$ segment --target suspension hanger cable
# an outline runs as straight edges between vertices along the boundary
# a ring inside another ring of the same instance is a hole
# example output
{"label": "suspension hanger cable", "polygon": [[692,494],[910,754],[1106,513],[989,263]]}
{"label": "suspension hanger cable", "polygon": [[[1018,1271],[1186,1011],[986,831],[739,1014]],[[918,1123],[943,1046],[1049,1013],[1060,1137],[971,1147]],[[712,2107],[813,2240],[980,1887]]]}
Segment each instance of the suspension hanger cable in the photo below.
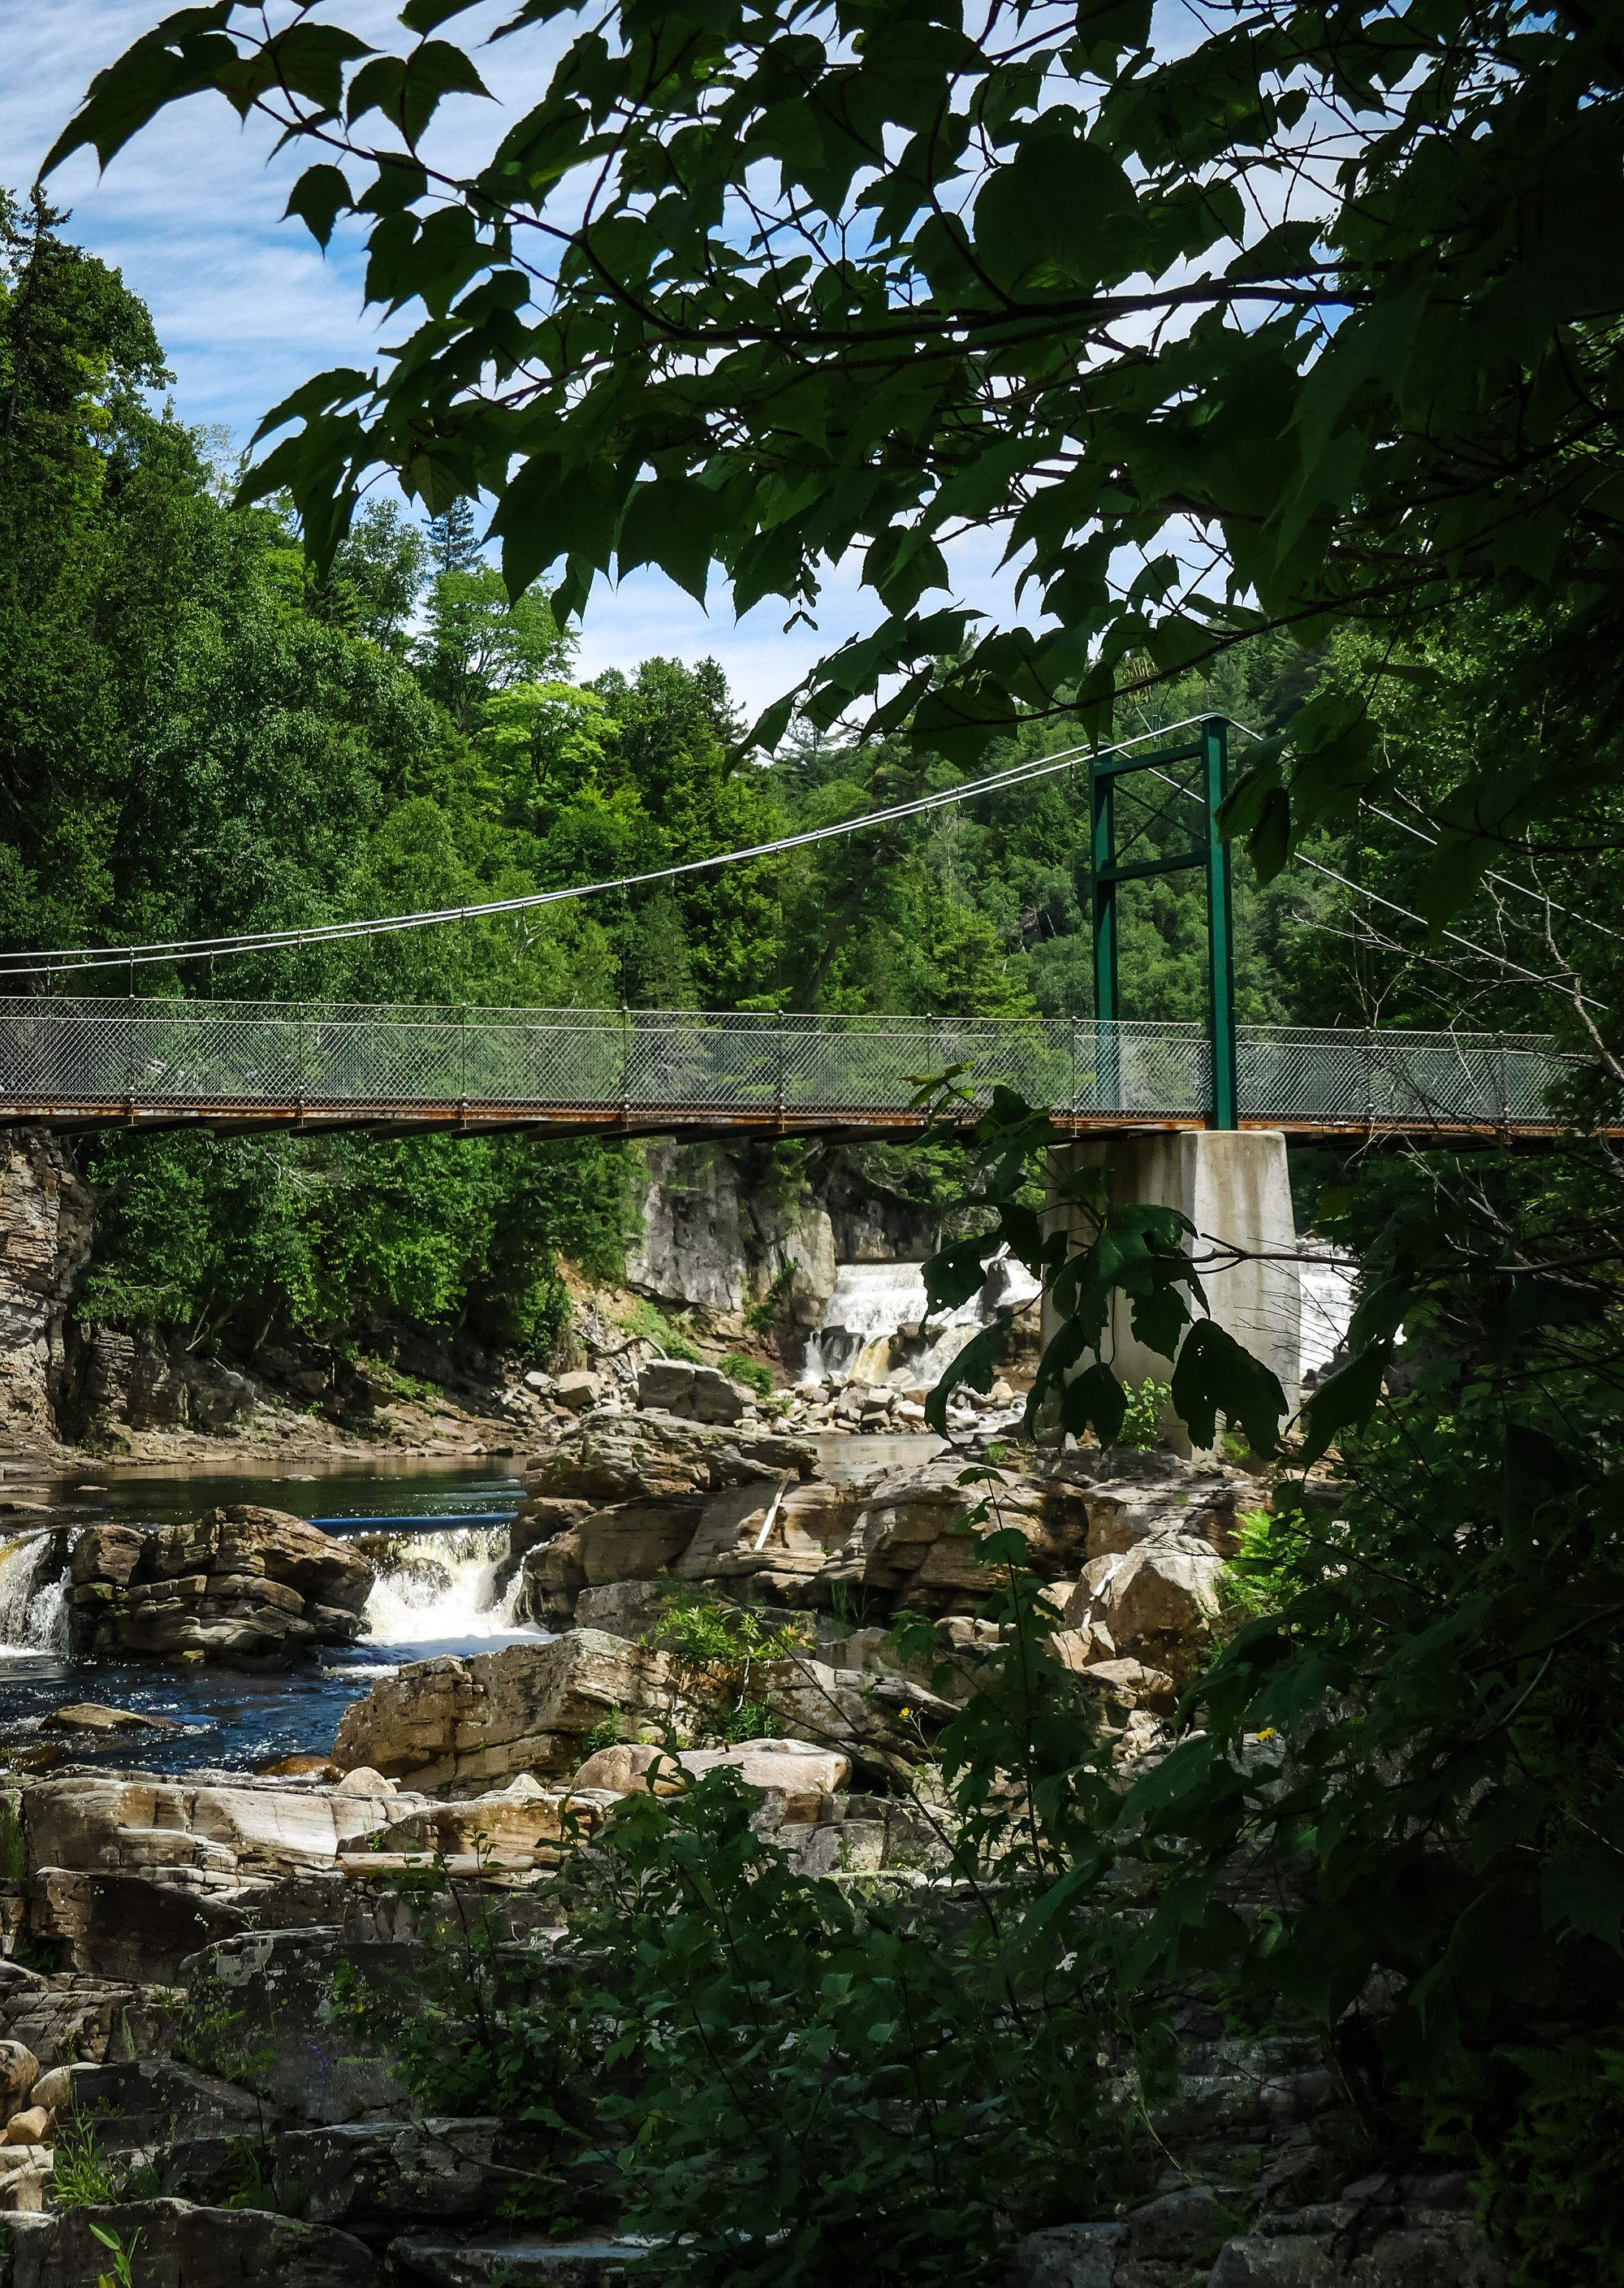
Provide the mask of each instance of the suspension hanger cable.
{"label": "suspension hanger cable", "polygon": [[224,937],[152,942],[127,948],[87,947],[0,954],[0,977],[188,961],[220,955],[254,952],[432,927],[487,916],[527,910],[614,891],[622,891],[759,860],[970,801],[1076,767],[1078,761],[1112,755],[1209,719],[1204,713],[1101,747],[1081,743],[1057,755],[1032,758],[997,773],[900,803],[757,845],[637,874],[466,906],[319,926],[298,931],[279,929]]}

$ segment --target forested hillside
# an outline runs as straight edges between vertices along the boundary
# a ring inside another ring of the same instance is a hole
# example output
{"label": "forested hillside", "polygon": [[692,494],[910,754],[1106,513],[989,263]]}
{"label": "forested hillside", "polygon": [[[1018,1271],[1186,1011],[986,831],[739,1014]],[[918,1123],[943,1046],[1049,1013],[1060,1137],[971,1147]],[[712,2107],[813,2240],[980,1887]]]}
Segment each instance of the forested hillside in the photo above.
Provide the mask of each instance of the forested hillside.
{"label": "forested hillside", "polygon": [[[144,306],[45,209],[5,203],[0,293],[0,946],[14,950],[226,934],[466,902],[651,870],[878,807],[966,775],[912,745],[789,732],[772,758],[738,752],[741,720],[718,669],[654,659],[579,684],[570,647],[535,594],[511,605],[465,503],[424,530],[387,500],[363,510],[327,577],[312,576],[286,506],[232,507],[228,444],[188,427]],[[19,989],[462,1004],[934,1012],[1016,1019],[1089,1009],[1086,776],[1064,773],[993,799],[669,886],[485,923],[205,964],[20,980]],[[99,1226],[77,1310],[252,1348],[279,1328],[335,1342],[379,1310],[549,1353],[568,1316],[558,1259],[612,1278],[630,1234],[635,1168],[626,1148],[487,1140],[275,1139],[100,1143],[80,1156]],[[1300,867],[1260,890],[1240,867],[1240,1014],[1258,1022],[1551,1022],[1551,998]],[[1261,639],[1122,716],[1123,734],[1213,707],[1268,734],[1326,677],[1378,681],[1411,767],[1418,818],[1484,720],[1475,683],[1507,648],[1537,654],[1541,632],[1477,615],[1446,651],[1395,679],[1367,636],[1303,650],[1282,636]],[[1202,1015],[1205,915],[1192,884],[1142,885],[1124,918],[1124,1013],[1150,1019]],[[1372,820],[1373,838],[1321,834],[1309,854],[1408,905],[1430,848]],[[946,1204],[962,1188],[951,1165],[870,1149],[872,1180]],[[1143,782],[1138,850],[1174,849],[1188,837],[1179,798]],[[1542,953],[1543,915],[1497,915],[1478,902],[1470,926]],[[994,747],[990,766],[1080,743],[1064,719]],[[796,1182],[804,1156],[786,1148],[783,1180]]]}

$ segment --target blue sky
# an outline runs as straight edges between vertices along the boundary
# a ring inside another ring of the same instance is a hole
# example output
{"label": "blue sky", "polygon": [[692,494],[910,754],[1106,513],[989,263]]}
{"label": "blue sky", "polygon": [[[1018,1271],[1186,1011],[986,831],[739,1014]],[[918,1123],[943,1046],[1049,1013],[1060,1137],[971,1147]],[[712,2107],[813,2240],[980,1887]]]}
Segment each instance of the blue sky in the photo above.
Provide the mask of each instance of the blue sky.
{"label": "blue sky", "polygon": [[[92,156],[81,153],[51,180],[51,196],[73,211],[70,234],[114,265],[150,306],[176,376],[174,400],[183,418],[224,428],[244,445],[264,411],[310,373],[335,364],[369,364],[376,346],[404,328],[364,309],[353,244],[338,239],[326,260],[300,225],[279,221],[298,161],[268,157],[270,137],[251,123],[245,131],[222,99],[209,96],[172,110],[117,155],[99,179]],[[725,592],[713,593],[708,613],[657,572],[646,569],[592,599],[582,633],[579,669],[585,674],[661,652],[691,660],[715,655],[747,707],[761,706],[793,684],[823,649],[873,622],[872,607],[845,571],[832,578],[817,632],[781,632],[788,608],[769,602],[736,624]],[[0,180],[23,190],[92,75],[177,0],[0,0],[8,70],[0,83]],[[507,43],[487,76],[509,111],[537,89],[548,59]],[[464,99],[446,111],[443,150],[487,148],[498,127],[490,105]],[[387,45],[394,16],[379,0],[350,0],[340,20]],[[991,601],[995,545],[989,542],[964,561],[963,576],[975,601]]]}

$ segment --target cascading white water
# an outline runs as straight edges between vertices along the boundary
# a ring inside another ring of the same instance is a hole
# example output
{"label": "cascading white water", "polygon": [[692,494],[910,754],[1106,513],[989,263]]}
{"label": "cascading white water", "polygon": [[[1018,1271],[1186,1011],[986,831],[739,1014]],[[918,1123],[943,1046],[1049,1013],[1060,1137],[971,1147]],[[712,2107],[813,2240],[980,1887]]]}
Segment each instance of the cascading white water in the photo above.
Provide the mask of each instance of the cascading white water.
{"label": "cascading white water", "polygon": [[829,1375],[904,1389],[929,1389],[972,1336],[1002,1307],[1019,1308],[1035,1297],[1038,1285],[1018,1266],[1000,1254],[989,1261],[987,1283],[978,1294],[954,1310],[932,1315],[925,1327],[929,1307],[921,1263],[915,1261],[840,1264],[821,1328],[808,1339],[801,1375],[808,1383]]}
{"label": "cascading white water", "polygon": [[1305,1389],[1322,1375],[1345,1339],[1354,1307],[1358,1272],[1319,1243],[1309,1239],[1299,1246],[1299,1378]]}
{"label": "cascading white water", "polygon": [[50,1533],[35,1533],[0,1542],[0,1655],[42,1656],[64,1653],[67,1648],[67,1577],[56,1537]]}
{"label": "cascading white water", "polygon": [[375,1582],[365,1609],[370,1641],[379,1644],[421,1644],[456,1639],[506,1636],[522,1632],[511,1611],[519,1577],[498,1597],[495,1578],[507,1547],[507,1527],[503,1526],[392,1533],[376,1537],[384,1545]]}

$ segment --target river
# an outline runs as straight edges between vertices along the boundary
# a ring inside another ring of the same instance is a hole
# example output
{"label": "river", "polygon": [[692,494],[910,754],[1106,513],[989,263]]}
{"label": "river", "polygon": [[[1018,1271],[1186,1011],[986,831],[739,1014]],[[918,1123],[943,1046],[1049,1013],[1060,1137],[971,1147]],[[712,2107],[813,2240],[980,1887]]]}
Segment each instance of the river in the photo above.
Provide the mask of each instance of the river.
{"label": "river", "polygon": [[[522,1498],[522,1481],[488,1468],[386,1461],[360,1471],[353,1464],[274,1474],[98,1465],[96,1477],[67,1480],[44,1489],[46,1509],[0,1521],[0,1741],[27,1740],[52,1708],[87,1698],[180,1720],[196,1730],[144,1741],[75,1737],[68,1752],[75,1763],[104,1761],[167,1772],[201,1766],[250,1769],[288,1755],[326,1752],[344,1708],[377,1677],[408,1661],[440,1654],[476,1652],[542,1633],[510,1621],[494,1583],[508,1521]],[[387,1555],[367,1608],[368,1635],[353,1648],[325,1648],[317,1661],[267,1674],[211,1665],[179,1668],[72,1662],[67,1656],[63,1587],[48,1556],[55,1529],[107,1521],[158,1524],[194,1519],[216,1505],[259,1502],[314,1521],[334,1534],[379,1536]]]}
{"label": "river", "polygon": [[[524,1498],[522,1479],[483,1467],[383,1458],[361,1470],[353,1463],[272,1473],[101,1463],[94,1474],[44,1482],[30,1468],[26,1489],[35,1506],[0,1520],[0,1744],[36,1743],[41,1720],[63,1704],[91,1700],[178,1720],[195,1729],[144,1739],[77,1736],[62,1751],[62,1761],[131,1766],[166,1773],[202,1768],[253,1770],[289,1755],[326,1753],[344,1709],[377,1678],[414,1659],[490,1650],[506,1642],[544,1641],[544,1631],[513,1622],[495,1583],[509,1521]],[[284,1671],[249,1672],[218,1664],[170,1668],[71,1661],[67,1653],[66,1582],[58,1559],[59,1529],[111,1521],[158,1525],[196,1519],[215,1506],[258,1503],[309,1519],[333,1534],[376,1536],[383,1561],[367,1607],[368,1634],[353,1648],[324,1648],[318,1659]],[[814,1438],[826,1474],[838,1479],[916,1465],[940,1447],[928,1435]]]}

